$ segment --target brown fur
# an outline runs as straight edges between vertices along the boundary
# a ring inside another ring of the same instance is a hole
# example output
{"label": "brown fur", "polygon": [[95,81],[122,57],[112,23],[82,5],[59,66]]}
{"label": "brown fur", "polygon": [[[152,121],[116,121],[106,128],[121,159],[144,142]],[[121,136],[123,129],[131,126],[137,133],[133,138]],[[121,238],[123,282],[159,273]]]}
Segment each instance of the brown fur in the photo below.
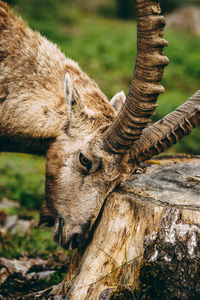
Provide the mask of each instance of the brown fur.
{"label": "brown fur", "polygon": [[[68,122],[67,107],[64,91],[64,77],[67,71],[69,73],[72,81],[74,92],[74,99],[76,103],[77,119],[75,122],[80,129],[83,127],[91,132],[114,117],[114,112],[107,100],[98,87],[79,67],[77,63],[65,57],[56,46],[37,33],[28,28],[21,19],[17,17],[10,11],[5,3],[0,2],[0,136],[16,138],[23,140],[27,138],[34,140],[42,138],[43,139],[56,137],[62,134],[62,131],[67,129]],[[93,112],[88,115],[87,108]]]}

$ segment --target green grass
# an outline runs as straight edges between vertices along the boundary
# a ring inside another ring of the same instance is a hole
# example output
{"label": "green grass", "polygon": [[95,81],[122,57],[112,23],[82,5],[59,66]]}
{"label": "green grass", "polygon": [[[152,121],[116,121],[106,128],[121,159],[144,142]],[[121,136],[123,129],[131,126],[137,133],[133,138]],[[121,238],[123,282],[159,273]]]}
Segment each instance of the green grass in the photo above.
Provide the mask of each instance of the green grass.
{"label": "green grass", "polygon": [[46,259],[48,259],[49,255],[55,251],[58,247],[57,246],[53,241],[52,238],[52,234],[50,230],[45,228],[41,229],[40,229],[35,226],[34,226],[31,231],[27,236],[21,236],[17,234],[15,234],[7,233],[5,237],[4,238],[0,237],[0,256],[10,259],[15,258],[19,258],[24,252],[28,253],[29,257],[40,257]]}
{"label": "green grass", "polygon": [[10,154],[1,153],[0,166],[0,199],[6,197],[19,202],[23,206],[29,209],[39,209],[41,202],[44,198],[45,162],[44,158],[29,155],[21,154]]}

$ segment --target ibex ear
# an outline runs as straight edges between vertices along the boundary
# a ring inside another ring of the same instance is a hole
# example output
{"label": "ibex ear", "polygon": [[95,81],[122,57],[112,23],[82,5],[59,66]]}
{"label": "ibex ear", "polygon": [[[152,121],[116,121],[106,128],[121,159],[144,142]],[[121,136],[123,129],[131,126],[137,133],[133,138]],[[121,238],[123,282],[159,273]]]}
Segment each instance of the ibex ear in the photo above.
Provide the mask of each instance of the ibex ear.
{"label": "ibex ear", "polygon": [[67,102],[68,114],[70,117],[72,105],[72,96],[73,88],[71,80],[69,73],[67,73],[65,74],[64,87],[64,91]]}
{"label": "ibex ear", "polygon": [[84,112],[85,108],[84,104],[81,100],[81,98],[77,91],[74,87],[73,85],[73,81],[72,81],[69,73],[66,73],[65,76],[64,85],[64,89],[65,97],[67,102],[68,122],[68,128],[69,130],[76,126],[72,125],[74,124],[78,124],[76,123],[79,122],[81,117],[80,117],[83,112]]}
{"label": "ibex ear", "polygon": [[110,101],[110,103],[117,113],[120,111],[125,101],[126,97],[124,91],[121,91],[114,95]]}

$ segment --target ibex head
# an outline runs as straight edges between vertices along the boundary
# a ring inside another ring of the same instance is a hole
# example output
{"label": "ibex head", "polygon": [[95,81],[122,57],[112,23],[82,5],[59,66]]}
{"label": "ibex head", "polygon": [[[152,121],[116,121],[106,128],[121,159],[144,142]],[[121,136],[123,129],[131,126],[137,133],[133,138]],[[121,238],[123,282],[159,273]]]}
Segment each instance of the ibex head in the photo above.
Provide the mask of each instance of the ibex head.
{"label": "ibex head", "polygon": [[[46,203],[41,210],[41,221],[51,221],[50,216],[54,219],[54,240],[65,248],[75,248],[83,239],[96,218],[106,196],[122,178],[124,173],[122,161],[125,156],[112,153],[105,148],[105,135],[109,126],[112,124],[113,119],[116,114],[110,104],[105,102],[106,106],[102,112],[100,108],[95,113],[95,109],[89,111],[88,107],[80,107],[85,102],[78,99],[73,87],[73,84],[67,72],[65,80],[65,91],[68,107],[68,122],[64,132],[51,144],[47,152],[46,187],[46,195],[47,199]],[[123,93],[115,95],[112,100],[113,107],[117,108],[124,99]],[[81,120],[80,112],[84,115]],[[100,97],[102,92],[98,91]]]}
{"label": "ibex head", "polygon": [[[198,92],[184,104],[158,122],[151,126],[147,126],[156,107],[156,101],[159,94],[164,92],[164,88],[160,84],[164,68],[168,63],[168,58],[162,55],[162,49],[168,44],[163,38],[164,19],[160,14],[160,7],[157,0],[136,0],[138,42],[137,43],[137,54],[134,75],[125,103],[116,118],[114,112],[110,105],[106,103],[104,109],[98,112],[98,108],[80,107],[79,95],[73,86],[73,82],[67,74],[65,78],[65,93],[68,105],[68,121],[65,132],[53,142],[47,152],[47,172],[46,183],[47,203],[41,214],[41,219],[49,215],[54,219],[54,240],[66,248],[75,248],[81,243],[97,216],[107,195],[119,184],[125,180],[139,163],[158,154],[187,134],[200,123],[200,92]],[[102,95],[100,91],[95,96],[100,99]],[[77,135],[76,127],[79,127],[79,135]]]}

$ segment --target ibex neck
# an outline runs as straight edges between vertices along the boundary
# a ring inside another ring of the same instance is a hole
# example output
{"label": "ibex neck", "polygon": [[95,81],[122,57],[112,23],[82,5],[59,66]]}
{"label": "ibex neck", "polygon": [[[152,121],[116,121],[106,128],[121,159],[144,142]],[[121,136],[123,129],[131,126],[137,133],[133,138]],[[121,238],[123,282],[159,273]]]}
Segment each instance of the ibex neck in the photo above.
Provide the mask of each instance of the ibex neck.
{"label": "ibex neck", "polygon": [[48,148],[53,139],[40,139],[22,138],[10,137],[0,136],[0,152],[17,152],[30,154],[41,155],[45,155]]}

